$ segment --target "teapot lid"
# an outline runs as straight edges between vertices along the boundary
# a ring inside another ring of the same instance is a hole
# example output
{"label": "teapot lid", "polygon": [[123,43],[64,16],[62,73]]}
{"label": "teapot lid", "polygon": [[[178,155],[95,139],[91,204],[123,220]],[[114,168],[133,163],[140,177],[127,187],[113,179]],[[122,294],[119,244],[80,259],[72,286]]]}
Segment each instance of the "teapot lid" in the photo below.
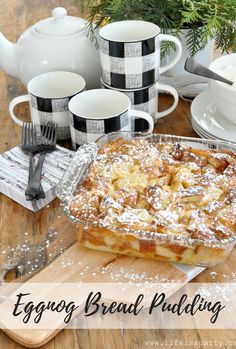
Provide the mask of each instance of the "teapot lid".
{"label": "teapot lid", "polygon": [[80,18],[69,16],[67,16],[67,12],[65,8],[61,7],[58,7],[53,9],[52,13],[52,17],[50,17],[41,21],[40,21],[34,25],[35,30],[40,34],[42,34],[50,36],[64,36],[74,34],[79,32],[84,29],[86,25],[86,21]]}

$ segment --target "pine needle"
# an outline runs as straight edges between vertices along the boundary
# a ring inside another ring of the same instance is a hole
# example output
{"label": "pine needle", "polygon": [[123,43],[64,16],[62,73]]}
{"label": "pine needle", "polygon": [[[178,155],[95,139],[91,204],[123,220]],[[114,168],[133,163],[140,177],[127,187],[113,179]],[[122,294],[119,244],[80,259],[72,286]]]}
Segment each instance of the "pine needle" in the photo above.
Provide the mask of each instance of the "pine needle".
{"label": "pine needle", "polygon": [[[187,35],[187,47],[190,55],[194,56],[198,51],[204,48],[210,39],[215,39],[216,47],[221,49],[223,52],[236,51],[236,0],[75,0],[85,17],[89,20],[88,31],[91,38],[96,39],[94,35],[94,28],[100,27],[110,22],[115,21],[136,19],[148,21],[152,22],[158,25],[163,33],[168,33],[178,37],[181,33],[181,29],[186,28],[190,29]],[[162,55],[168,54],[170,50],[175,48],[171,42],[162,43]]]}

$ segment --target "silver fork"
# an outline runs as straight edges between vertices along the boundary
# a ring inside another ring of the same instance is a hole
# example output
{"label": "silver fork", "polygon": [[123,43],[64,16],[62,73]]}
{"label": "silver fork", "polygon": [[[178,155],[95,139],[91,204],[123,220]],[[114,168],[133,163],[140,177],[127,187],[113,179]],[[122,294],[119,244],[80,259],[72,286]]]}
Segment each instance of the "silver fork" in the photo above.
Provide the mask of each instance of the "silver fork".
{"label": "silver fork", "polygon": [[[41,150],[37,141],[37,135],[35,126],[31,123],[26,123],[26,121],[23,125],[22,133],[21,146],[22,150],[29,155],[29,172],[27,189],[30,183],[35,169],[34,154],[38,153]],[[37,194],[35,191],[35,197],[33,198],[32,199],[26,191],[26,199],[29,200],[36,198],[36,199],[45,197],[45,194],[43,189],[41,185],[40,184]]]}
{"label": "silver fork", "polygon": [[[38,144],[40,155],[36,166],[31,177],[26,190],[26,194],[27,196],[33,198],[30,200],[34,199],[38,199],[38,193],[40,193],[41,183],[41,175],[44,161],[46,153],[49,152],[54,151],[56,147],[57,135],[57,125],[56,125],[52,122],[48,122],[48,123],[43,125],[41,131],[41,140]],[[44,196],[45,198],[45,193]]]}

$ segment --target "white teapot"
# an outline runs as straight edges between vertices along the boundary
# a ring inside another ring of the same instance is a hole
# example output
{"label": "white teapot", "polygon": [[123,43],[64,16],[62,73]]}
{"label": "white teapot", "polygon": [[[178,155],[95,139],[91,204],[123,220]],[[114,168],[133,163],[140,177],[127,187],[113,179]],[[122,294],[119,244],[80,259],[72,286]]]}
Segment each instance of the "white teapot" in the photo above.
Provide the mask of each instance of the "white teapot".
{"label": "white teapot", "polygon": [[45,72],[59,70],[75,72],[84,77],[88,89],[100,87],[100,65],[99,54],[95,44],[87,35],[86,28],[87,21],[78,17],[67,16],[67,10],[61,7],[57,7],[52,12],[52,17],[43,20],[28,28],[20,37],[16,44],[9,42],[0,32],[0,67],[10,75],[18,78],[25,84],[35,76]]}

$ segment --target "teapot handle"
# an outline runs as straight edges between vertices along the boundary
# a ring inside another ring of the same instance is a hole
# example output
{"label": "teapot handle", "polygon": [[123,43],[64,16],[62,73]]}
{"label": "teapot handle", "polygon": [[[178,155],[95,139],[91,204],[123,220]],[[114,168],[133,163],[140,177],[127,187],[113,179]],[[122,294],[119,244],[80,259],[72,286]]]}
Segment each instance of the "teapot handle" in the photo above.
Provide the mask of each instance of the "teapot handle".
{"label": "teapot handle", "polygon": [[23,121],[18,118],[14,113],[14,109],[16,105],[25,102],[29,102],[30,100],[30,99],[29,95],[23,95],[21,96],[16,97],[10,102],[9,107],[9,112],[11,117],[16,124],[22,127],[23,127]]}

